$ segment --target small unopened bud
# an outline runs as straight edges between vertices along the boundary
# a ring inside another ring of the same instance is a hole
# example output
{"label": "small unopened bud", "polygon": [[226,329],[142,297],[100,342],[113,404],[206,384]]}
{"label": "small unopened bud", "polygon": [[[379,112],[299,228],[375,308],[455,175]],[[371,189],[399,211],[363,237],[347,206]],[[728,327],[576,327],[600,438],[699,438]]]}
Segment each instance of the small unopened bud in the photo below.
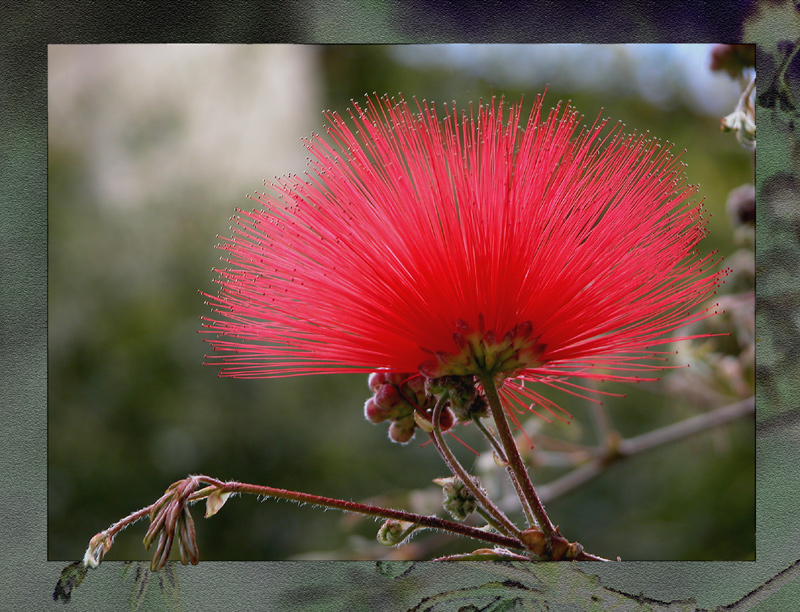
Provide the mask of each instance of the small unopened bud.
{"label": "small unopened bud", "polygon": [[409,380],[413,375],[408,373],[389,372],[386,376],[386,382],[399,387]]}
{"label": "small unopened bud", "polygon": [[434,482],[441,485],[443,490],[443,506],[455,520],[463,520],[477,509],[477,502],[474,496],[466,486],[463,481],[456,477],[449,477],[434,480]]}
{"label": "small unopened bud", "polygon": [[369,398],[365,404],[364,410],[366,419],[373,423],[381,423],[389,418],[389,411],[379,407],[374,398]]}
{"label": "small unopened bud", "polygon": [[552,544],[553,554],[552,559],[556,561],[564,559],[567,553],[570,548],[570,544],[567,539],[562,536],[555,535],[552,539]]}
{"label": "small unopened bud", "polygon": [[407,443],[414,437],[416,426],[417,426],[413,416],[410,416],[405,418],[396,420],[392,422],[389,428],[389,437],[392,441],[403,444]]}
{"label": "small unopened bud", "polygon": [[375,393],[374,400],[382,408],[387,410],[392,408],[404,400],[397,386],[390,384],[384,384],[379,386]]}
{"label": "small unopened bud", "polygon": [[[575,560],[584,550],[582,545],[576,542],[571,543],[565,538],[558,533],[558,527],[551,540],[552,548],[552,555],[550,558],[555,561],[564,560]],[[542,557],[547,556],[547,548],[545,535],[539,527],[534,527],[520,532],[520,538],[525,545],[530,550],[536,555]]]}
{"label": "small unopened bud", "polygon": [[445,408],[441,413],[439,420],[439,424],[442,431],[447,431],[452,428],[455,423],[455,417],[453,412],[449,408]]}
{"label": "small unopened bud", "polygon": [[209,495],[206,501],[206,507],[205,518],[211,517],[219,511],[231,495],[231,492],[222,492],[218,490],[214,490]]}
{"label": "small unopened bud", "polygon": [[577,559],[584,550],[584,548],[579,542],[574,542],[569,544],[569,546],[564,558],[570,560]]}
{"label": "small unopened bud", "polygon": [[414,411],[414,407],[405,397],[399,388],[391,384],[387,383],[380,386],[373,397],[374,402],[377,406],[379,410],[385,413],[386,418],[394,420],[410,417]]}
{"label": "small unopened bud", "polygon": [[[420,428],[429,433],[433,431],[434,427],[432,420],[433,414],[433,409],[424,412],[418,411],[413,412],[415,421]],[[455,418],[453,413],[449,408],[445,407],[441,412],[439,418],[439,426],[441,431],[445,432],[452,428],[455,423]]]}
{"label": "small unopened bud", "polygon": [[388,372],[384,371],[377,371],[370,374],[368,378],[368,385],[370,389],[373,393],[376,392],[379,387],[385,383]]}
{"label": "small unopened bud", "polygon": [[495,464],[499,467],[504,467],[502,468],[508,467],[509,463],[506,459],[503,458],[495,451],[494,450],[492,456]]}
{"label": "small unopened bud", "polygon": [[411,535],[415,531],[418,526],[412,523],[393,519],[387,519],[380,528],[377,534],[377,540],[382,544],[388,546],[393,546],[401,543]]}
{"label": "small unopened bud", "polygon": [[423,403],[426,395],[425,388],[425,379],[420,375],[413,376],[406,376],[405,382],[403,384],[403,390],[416,396],[419,402]]}

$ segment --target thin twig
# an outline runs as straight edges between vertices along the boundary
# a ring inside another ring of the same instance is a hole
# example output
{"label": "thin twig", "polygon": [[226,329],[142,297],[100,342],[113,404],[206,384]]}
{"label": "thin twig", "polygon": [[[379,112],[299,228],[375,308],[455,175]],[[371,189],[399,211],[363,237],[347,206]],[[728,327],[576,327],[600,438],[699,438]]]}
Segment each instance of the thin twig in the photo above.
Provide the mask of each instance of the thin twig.
{"label": "thin twig", "polygon": [[453,474],[461,480],[488,514],[494,519],[494,526],[507,535],[515,538],[519,536],[520,531],[485,493],[468,472],[463,468],[444,441],[439,423],[442,410],[447,399],[447,393],[443,393],[437,402],[432,415],[433,430],[430,435],[435,447]]}
{"label": "thin twig", "polygon": [[755,400],[753,396],[749,398],[687,419],[636,437],[621,441],[619,449],[619,453],[624,456],[630,456],[706,430],[723,424],[755,412]]}
{"label": "thin twig", "polygon": [[578,487],[602,473],[613,462],[625,459],[638,454],[713,428],[753,413],[755,409],[755,401],[752,397],[644,434],[620,442],[615,454],[611,457],[605,449],[600,449],[598,455],[590,462],[579,467],[551,483],[539,487],[540,497],[548,502]]}
{"label": "thin twig", "polygon": [[285,499],[301,503],[305,503],[343,510],[380,518],[394,519],[416,524],[425,527],[441,530],[506,547],[518,549],[523,548],[519,540],[503,535],[484,531],[479,528],[470,526],[433,516],[425,515],[338,499],[258,485],[230,481],[224,483],[220,490],[224,492],[239,493],[247,493]]}
{"label": "thin twig", "polygon": [[[493,448],[498,460],[506,466],[508,465],[508,460],[502,447],[489,430],[483,423],[479,417],[473,420],[480,431],[487,439]],[[510,480],[520,500],[524,500],[524,493],[520,484],[513,471],[509,471]],[[529,504],[521,503],[529,525],[535,524],[536,520],[535,516]]]}

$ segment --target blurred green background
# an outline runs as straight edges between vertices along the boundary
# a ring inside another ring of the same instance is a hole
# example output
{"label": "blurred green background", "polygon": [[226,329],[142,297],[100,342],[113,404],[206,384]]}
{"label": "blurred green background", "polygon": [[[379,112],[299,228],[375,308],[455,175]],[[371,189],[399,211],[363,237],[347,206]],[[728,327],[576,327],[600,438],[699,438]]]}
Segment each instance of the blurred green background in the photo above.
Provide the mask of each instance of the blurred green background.
{"label": "blurred green background", "polygon": [[[369,424],[361,414],[368,390],[363,376],[302,377],[268,381],[217,379],[214,368],[201,366],[207,348],[196,331],[208,309],[198,291],[215,292],[216,234],[226,236],[235,207],[252,208],[245,195],[261,188],[263,179],[304,170],[306,154],[301,139],[324,128],[323,108],[345,112],[351,100],[373,92],[466,105],[495,94],[530,104],[548,83],[547,106],[569,98],[590,124],[598,114],[676,144],[712,215],[703,248],[731,256],[737,249],[725,203],[731,189],[753,181],[752,156],[730,135],[718,132],[719,118],[731,112],[738,97],[738,84],[708,70],[708,46],[363,46],[51,46],[49,54],[49,275],[48,532],[50,561],[79,559],[92,535],[128,513],[153,501],[174,481],[192,472],[361,501],[383,493],[391,503],[419,503],[419,491],[447,472],[431,446],[421,447],[421,435],[405,448],[387,441],[385,426]],[[625,559],[754,559],[755,551],[754,446],[752,421],[744,420],[714,432],[676,443],[612,468],[594,482],[547,505],[552,519],[594,554]],[[354,558],[371,556],[377,523],[348,521],[340,513],[242,497],[207,522],[195,511],[201,559],[274,560],[292,558]],[[715,405],[695,405],[691,393],[667,394],[660,384],[624,388],[628,397],[608,401],[613,422],[625,436],[636,435],[737,398],[715,397]],[[551,396],[577,417],[572,425],[546,425],[541,431],[563,439],[592,441],[590,413],[582,402],[563,394]],[[108,559],[145,559],[140,524],[119,537]],[[384,549],[385,554],[424,554],[424,535],[407,551]],[[476,546],[458,540],[433,554],[470,550]],[[456,433],[468,443],[477,443],[474,433],[463,427]],[[474,454],[455,446],[466,466],[475,462]],[[554,476],[533,472],[535,482]]]}

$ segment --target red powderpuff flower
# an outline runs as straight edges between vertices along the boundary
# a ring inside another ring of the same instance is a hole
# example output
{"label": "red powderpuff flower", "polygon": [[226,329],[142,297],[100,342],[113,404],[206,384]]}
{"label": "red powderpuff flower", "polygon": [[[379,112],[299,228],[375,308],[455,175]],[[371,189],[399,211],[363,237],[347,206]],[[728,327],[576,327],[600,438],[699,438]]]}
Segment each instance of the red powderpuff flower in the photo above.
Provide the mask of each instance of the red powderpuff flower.
{"label": "red powderpuff flower", "polygon": [[212,343],[223,366],[220,375],[244,378],[351,372],[420,373],[429,378],[490,372],[507,381],[501,391],[507,405],[556,407],[523,382],[540,382],[569,391],[578,387],[571,377],[640,381],[639,372],[663,368],[653,347],[673,342],[670,332],[712,314],[698,306],[715,291],[726,271],[709,273],[713,254],[700,258],[695,247],[706,232],[700,204],[686,203],[697,189],[686,184],[682,164],[659,142],[621,133],[619,125],[604,136],[605,120],[579,130],[581,118],[567,105],[559,117],[560,104],[543,119],[540,96],[525,123],[518,104],[508,109],[501,98],[459,115],[453,107],[440,122],[435,109],[424,102],[414,113],[405,102],[383,97],[351,110],[352,128],[336,113],[328,114],[327,138],[314,135],[308,142],[310,172],[268,184],[278,196],[258,194],[259,209],[238,213],[233,237],[220,247],[228,252],[227,269],[219,270],[220,295],[210,301],[219,320],[207,319],[203,330],[220,334]]}

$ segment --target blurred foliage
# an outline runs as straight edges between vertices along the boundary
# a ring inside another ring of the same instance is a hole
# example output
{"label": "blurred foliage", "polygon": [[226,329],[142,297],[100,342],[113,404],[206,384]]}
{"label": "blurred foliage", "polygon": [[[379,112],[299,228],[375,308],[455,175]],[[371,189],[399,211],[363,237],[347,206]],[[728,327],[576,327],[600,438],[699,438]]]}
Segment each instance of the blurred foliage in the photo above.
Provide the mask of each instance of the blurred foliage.
{"label": "blurred foliage", "polygon": [[[759,420],[765,422],[770,419],[778,423],[784,415],[796,421],[797,394],[800,387],[800,349],[797,307],[800,296],[797,280],[800,269],[800,169],[800,147],[797,136],[800,113],[792,101],[800,100],[800,56],[797,45],[784,40],[770,48],[757,48],[757,61],[766,68],[764,81],[770,84],[758,97],[757,117],[761,134],[776,144],[763,154],[759,154],[759,173],[756,185],[759,205],[756,209],[759,247],[757,261],[757,301],[756,308],[758,396],[760,401]],[[752,26],[767,27],[765,21],[786,18],[777,7]],[[793,17],[795,23],[799,20],[795,10]]]}
{"label": "blurred foliage", "polygon": [[[246,199],[211,203],[202,175],[178,200],[173,193],[128,207],[111,207],[90,184],[95,161],[87,153],[88,134],[49,144],[49,559],[80,559],[90,537],[122,516],[155,500],[169,484],[191,472],[360,501],[382,493],[398,500],[447,472],[431,446],[422,447],[419,436],[405,448],[387,441],[385,429],[363,420],[362,406],[369,394],[364,376],[333,376],[257,381],[217,379],[212,368],[200,366],[206,349],[196,331],[208,309],[198,291],[215,292],[210,268],[218,264],[215,234],[225,235],[234,205],[248,206]],[[754,448],[752,424],[743,422],[666,447],[613,468],[596,481],[547,506],[555,522],[594,553],[628,559],[751,559],[754,555]],[[546,100],[570,99],[590,124],[598,114],[625,122],[628,129],[648,130],[684,149],[689,181],[698,183],[712,216],[704,248],[729,256],[737,249],[724,204],[731,189],[752,181],[752,159],[733,138],[717,132],[718,118],[699,115],[679,104],[667,112],[634,98],[549,89]],[[373,542],[378,525],[368,520],[352,525],[338,513],[243,497],[206,522],[197,519],[200,559],[275,560],[308,553],[358,556],[359,545]],[[524,95],[528,107],[542,86],[523,89],[474,78],[459,70],[417,69],[397,63],[385,47],[333,46],[319,49],[320,78],[326,95],[319,106],[344,113],[351,101],[373,91],[439,101],[456,100],[459,107],[501,92],[511,102]],[[698,410],[679,398],[666,396],[658,385],[642,385],[609,404],[612,418],[624,435],[635,435],[689,416]],[[554,398],[577,417],[571,425],[553,424],[552,435],[576,439],[591,435],[586,405],[564,394]],[[181,137],[180,114],[167,124],[132,139],[130,155],[148,156],[167,132],[170,139]],[[141,540],[145,530],[136,525],[117,541],[107,559],[147,559]],[[469,467],[476,460],[468,448],[455,446],[460,459]],[[456,434],[474,445],[475,433],[459,427]],[[471,545],[455,542],[441,553],[469,550]],[[263,121],[270,121],[269,108],[262,108]],[[260,185],[242,185],[235,188],[250,191]],[[85,91],[89,102],[97,91]]]}

